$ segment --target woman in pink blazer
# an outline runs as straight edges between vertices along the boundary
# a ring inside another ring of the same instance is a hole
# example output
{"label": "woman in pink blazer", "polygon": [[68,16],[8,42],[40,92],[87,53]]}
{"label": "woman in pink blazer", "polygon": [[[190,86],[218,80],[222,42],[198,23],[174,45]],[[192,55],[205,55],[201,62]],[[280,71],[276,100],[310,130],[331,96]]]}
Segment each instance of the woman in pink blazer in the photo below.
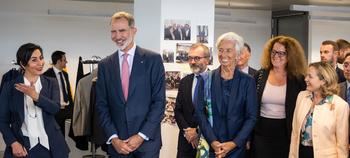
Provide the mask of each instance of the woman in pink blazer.
{"label": "woman in pink blazer", "polygon": [[292,126],[292,132],[289,158],[348,158],[348,141],[349,113],[348,103],[337,95],[339,91],[335,69],[327,63],[318,62],[310,64],[305,81],[307,85],[307,90],[299,93],[294,114]]}

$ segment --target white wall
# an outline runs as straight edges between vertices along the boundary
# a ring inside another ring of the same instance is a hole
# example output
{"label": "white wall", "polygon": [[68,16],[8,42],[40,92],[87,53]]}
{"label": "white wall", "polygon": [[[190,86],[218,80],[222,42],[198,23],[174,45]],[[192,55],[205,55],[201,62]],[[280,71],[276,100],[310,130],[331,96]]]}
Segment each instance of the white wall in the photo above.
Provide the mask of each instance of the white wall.
{"label": "white wall", "polygon": [[320,61],[320,54],[319,56],[320,46],[322,42],[322,41],[327,40],[335,40],[334,41],[340,38],[350,41],[350,14],[348,13],[330,12],[311,12],[310,14],[309,29],[309,53],[309,61],[312,62]]}
{"label": "white wall", "polygon": [[228,9],[221,9],[216,8],[215,25],[215,43],[217,38],[222,34],[231,31],[236,33],[243,37],[245,41],[251,46],[252,54],[249,65],[257,69],[261,68],[260,67],[260,62],[261,54],[263,50],[263,47],[266,41],[270,38],[271,34],[271,11],[253,10]]}
{"label": "white wall", "polygon": [[[0,3],[0,45],[2,49],[0,51],[0,74],[3,74],[12,67],[10,61],[15,59],[16,52],[19,46],[28,42],[32,42],[40,45],[43,49],[46,63],[51,62],[51,53],[56,50],[62,50],[67,52],[68,64],[67,65],[71,83],[74,89],[78,59],[78,56],[82,56],[84,59],[88,59],[95,55],[102,57],[109,55],[115,51],[115,44],[110,40],[109,21],[109,16],[118,10],[125,10],[129,12],[133,11],[132,4],[78,2],[58,0],[30,0],[26,1],[16,0],[2,0]],[[86,66],[85,72],[89,71],[88,66]],[[55,15],[49,14],[49,11]]]}

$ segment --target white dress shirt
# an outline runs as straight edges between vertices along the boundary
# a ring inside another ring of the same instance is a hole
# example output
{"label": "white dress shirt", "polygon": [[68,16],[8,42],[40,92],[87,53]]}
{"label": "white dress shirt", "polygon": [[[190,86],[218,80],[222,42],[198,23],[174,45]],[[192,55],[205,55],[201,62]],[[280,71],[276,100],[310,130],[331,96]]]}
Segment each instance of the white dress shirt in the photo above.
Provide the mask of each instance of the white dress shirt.
{"label": "white dress shirt", "polygon": [[[56,78],[58,82],[60,95],[60,102],[61,108],[65,108],[64,107],[69,105],[69,101],[65,102],[64,99],[62,91],[63,88],[61,82],[62,84],[61,80],[60,75],[59,73],[61,72],[63,73],[62,70],[60,70],[53,66],[53,69],[55,73]],[[64,84],[67,85],[64,75],[62,74],[63,76]],[[66,94],[68,94],[67,88],[68,88],[66,85],[66,90],[65,88]]]}
{"label": "white dress shirt", "polygon": [[[49,150],[50,150],[48,137],[44,127],[43,115],[42,114],[42,109],[34,104],[33,100],[30,96],[26,95],[24,95],[24,121],[21,128],[23,135],[28,137],[29,139],[30,145],[30,149],[31,149],[35,146],[40,143],[43,146]],[[40,76],[34,84],[36,92],[40,94],[42,87],[41,83],[40,78]],[[24,84],[30,86],[30,82],[24,77]]]}

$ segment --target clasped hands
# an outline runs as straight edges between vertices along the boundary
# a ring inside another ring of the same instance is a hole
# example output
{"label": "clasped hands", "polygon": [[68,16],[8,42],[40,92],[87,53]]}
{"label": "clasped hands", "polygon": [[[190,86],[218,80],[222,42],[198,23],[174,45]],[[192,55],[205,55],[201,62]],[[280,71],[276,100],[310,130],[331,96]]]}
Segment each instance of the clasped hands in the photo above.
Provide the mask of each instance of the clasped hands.
{"label": "clasped hands", "polygon": [[195,150],[197,148],[199,139],[198,140],[198,135],[196,129],[197,128],[193,128],[187,127],[189,128],[183,129],[184,131],[184,136],[188,142],[189,144],[190,142],[192,146]]}
{"label": "clasped hands", "polygon": [[226,157],[227,153],[234,149],[237,145],[232,141],[225,142],[221,143],[218,141],[214,141],[211,143],[211,147],[214,149],[215,153],[215,157],[218,158],[222,158]]}
{"label": "clasped hands", "polygon": [[134,151],[139,148],[139,146],[143,143],[144,139],[140,136],[137,134],[136,134],[125,140],[122,140],[118,138],[113,138],[111,142],[114,148],[118,153],[126,155]]}

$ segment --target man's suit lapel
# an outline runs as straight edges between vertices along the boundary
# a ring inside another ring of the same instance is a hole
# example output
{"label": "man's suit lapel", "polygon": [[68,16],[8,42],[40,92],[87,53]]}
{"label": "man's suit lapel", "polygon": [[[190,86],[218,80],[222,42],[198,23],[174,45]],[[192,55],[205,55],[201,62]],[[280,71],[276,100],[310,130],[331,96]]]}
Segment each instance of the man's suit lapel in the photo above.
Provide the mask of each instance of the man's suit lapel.
{"label": "man's suit lapel", "polygon": [[215,70],[214,69],[214,74],[213,78],[214,76],[213,82],[214,80],[213,84],[215,84],[211,87],[214,89],[214,93],[211,94],[214,95],[213,101],[214,99],[216,102],[216,106],[218,109],[219,113],[221,113],[222,97],[222,93],[221,89],[222,91],[221,83],[220,68]]}
{"label": "man's suit lapel", "polygon": [[143,58],[144,54],[140,48],[138,47],[136,47],[135,53],[133,61],[132,68],[129,80],[129,86],[128,99],[131,96],[135,89],[137,84],[137,82],[141,75],[146,72],[145,71],[144,68],[145,68]]}
{"label": "man's suit lapel", "polygon": [[114,87],[115,87],[116,91],[111,92],[113,93],[112,96],[116,96],[113,94],[116,93],[116,94],[119,98],[121,100],[124,102],[125,102],[125,99],[123,95],[121,80],[121,75],[120,71],[119,58],[118,51],[114,53],[111,58],[111,69],[112,73],[108,75],[111,75],[111,81],[118,81],[116,82],[110,82],[111,86]]}

